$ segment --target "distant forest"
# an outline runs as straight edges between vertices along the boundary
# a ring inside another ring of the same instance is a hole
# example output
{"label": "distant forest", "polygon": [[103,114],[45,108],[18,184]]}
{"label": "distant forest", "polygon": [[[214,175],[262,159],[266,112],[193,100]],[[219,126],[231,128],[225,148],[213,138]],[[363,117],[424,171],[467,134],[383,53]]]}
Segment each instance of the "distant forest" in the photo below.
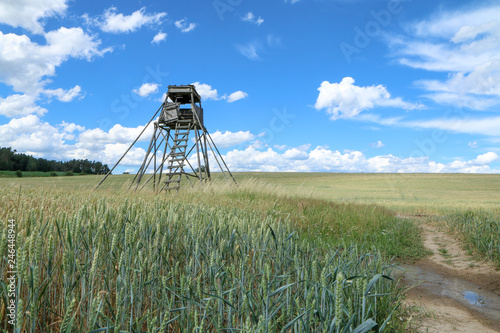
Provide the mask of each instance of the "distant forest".
{"label": "distant forest", "polygon": [[66,162],[36,158],[32,156],[15,152],[17,151],[10,148],[0,148],[0,170],[13,171],[40,171],[44,172],[61,171],[70,171],[75,173],[96,174],[105,174],[110,170],[107,165],[97,161],[81,160],[71,160]]}

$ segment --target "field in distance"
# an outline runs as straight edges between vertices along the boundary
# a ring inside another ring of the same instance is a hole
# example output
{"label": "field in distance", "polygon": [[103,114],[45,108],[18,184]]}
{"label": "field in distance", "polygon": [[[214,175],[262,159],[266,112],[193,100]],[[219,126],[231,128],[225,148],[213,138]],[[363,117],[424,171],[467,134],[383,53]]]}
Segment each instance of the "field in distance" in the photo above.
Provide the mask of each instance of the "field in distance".
{"label": "field in distance", "polygon": [[300,192],[319,198],[335,201],[343,201],[379,204],[402,213],[420,213],[424,214],[446,212],[456,209],[478,208],[493,209],[499,209],[500,199],[500,175],[494,174],[373,174],[347,173],[237,173],[237,178],[252,177],[277,184],[287,190],[294,192]]}
{"label": "field in distance", "polygon": [[[232,173],[238,182],[252,179],[272,185],[291,195],[315,198],[338,202],[352,202],[378,204],[403,214],[422,214],[449,213],[456,210],[473,209],[484,209],[500,212],[500,175],[494,174],[385,174],[319,173]],[[80,189],[91,188],[97,185],[103,176],[98,175],[75,176],[73,177],[51,177],[46,179],[25,177],[20,179],[0,179],[0,186],[50,186]],[[101,189],[126,190],[134,175],[112,175],[102,184]],[[219,173],[213,173],[215,181],[224,177]]]}

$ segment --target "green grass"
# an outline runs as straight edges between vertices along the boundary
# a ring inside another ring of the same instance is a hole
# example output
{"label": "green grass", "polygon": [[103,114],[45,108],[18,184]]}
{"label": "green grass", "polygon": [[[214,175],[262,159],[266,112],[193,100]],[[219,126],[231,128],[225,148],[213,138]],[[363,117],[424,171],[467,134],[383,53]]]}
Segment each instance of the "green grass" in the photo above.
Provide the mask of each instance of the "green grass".
{"label": "green grass", "polygon": [[286,217],[300,230],[303,237],[342,248],[351,244],[357,244],[368,249],[378,249],[388,257],[396,257],[406,260],[419,259],[427,254],[422,244],[419,228],[409,220],[397,218],[394,211],[372,204],[350,203],[335,203],[320,199],[293,197],[277,194],[254,193],[247,189],[229,194],[229,198],[233,203],[238,201],[240,196],[247,197],[252,196],[251,200],[241,200],[254,210],[260,210],[276,217]]}
{"label": "green grass", "polygon": [[[290,330],[296,332],[350,329],[372,321],[390,331],[406,331],[402,323],[413,316],[398,306],[403,296],[397,285],[380,274],[391,276],[394,263],[421,258],[429,253],[423,247],[418,225],[405,215],[431,215],[463,236],[468,245],[494,261],[498,244],[498,218],[500,214],[499,175],[407,175],[266,173],[262,174],[237,173],[238,187],[218,181],[222,176],[216,173],[213,185],[200,188],[183,187],[178,195],[155,195],[149,191],[133,192],[126,190],[133,175],[111,176],[98,191],[92,191],[103,176],[0,178],[0,222],[4,224],[11,218],[17,219],[19,269],[22,280],[18,295],[22,303],[20,312],[22,328],[29,332],[88,331],[106,327],[113,331],[159,331],[162,326],[172,332],[218,331],[229,328],[252,332]],[[6,232],[0,242],[0,272],[6,272]],[[5,316],[0,303],[1,325],[6,325]],[[4,305],[7,299],[3,293],[0,299]]]}
{"label": "green grass", "polygon": [[446,223],[450,230],[458,234],[460,238],[464,240],[467,245],[477,251],[481,256],[491,260],[500,268],[500,221],[498,216],[484,211],[468,211],[458,213],[450,216],[446,219]]}
{"label": "green grass", "polygon": [[439,252],[444,255],[447,254],[448,254],[448,250],[444,248],[442,248],[438,249]]}
{"label": "green grass", "polygon": [[[265,216],[259,211],[206,204],[177,202],[170,197],[152,196],[148,193],[121,195],[111,191],[93,192],[40,187],[22,189],[2,188],[1,205],[7,209],[0,213],[2,222],[9,218],[16,218],[18,241],[18,269],[20,282],[17,296],[22,302],[18,312],[20,320],[18,331],[40,332],[71,331],[79,332],[107,328],[113,331],[188,332],[221,331],[228,328],[245,332],[278,332],[282,330],[297,332],[328,331],[339,332],[363,325],[385,327],[385,331],[399,331],[403,322],[392,316],[398,309],[402,295],[395,283],[389,279],[393,267],[375,248],[368,252],[363,245],[346,245],[341,248],[312,237],[303,237],[296,224],[280,213],[271,212]],[[218,193],[227,192],[230,197],[252,195],[244,189],[232,190],[214,188]],[[3,246],[0,271],[6,272],[6,252]],[[196,202],[194,194],[187,191],[179,197],[192,196],[190,202]],[[0,298],[4,303],[6,298],[4,293]]]}
{"label": "green grass", "polygon": [[[280,186],[261,181],[255,178],[241,177],[237,188],[230,183],[214,181],[215,185],[205,189],[184,187],[178,195],[169,196],[169,201],[199,203],[213,207],[220,206],[239,209],[249,212],[257,212],[262,218],[273,217],[286,219],[300,231],[301,237],[340,247],[356,244],[369,250],[378,249],[388,258],[397,257],[404,260],[421,258],[427,254],[422,245],[419,228],[409,220],[397,218],[395,211],[373,204],[343,202],[337,203],[321,199],[317,199],[306,193],[295,193],[285,190]],[[59,188],[86,193],[90,193],[102,177],[89,175],[84,177],[67,177],[50,179],[17,179],[9,182],[9,187],[21,189],[28,189],[52,191]],[[106,196],[110,193],[124,193],[135,198],[135,193],[126,189],[132,176],[128,175],[112,176],[96,193]],[[138,196],[149,196],[148,191],[139,192]]]}

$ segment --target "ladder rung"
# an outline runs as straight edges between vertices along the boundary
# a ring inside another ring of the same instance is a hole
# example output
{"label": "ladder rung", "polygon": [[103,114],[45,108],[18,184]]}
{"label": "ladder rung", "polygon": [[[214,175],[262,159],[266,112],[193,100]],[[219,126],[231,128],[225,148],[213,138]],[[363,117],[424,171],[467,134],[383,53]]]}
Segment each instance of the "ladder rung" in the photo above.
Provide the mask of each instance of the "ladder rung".
{"label": "ladder rung", "polygon": [[177,179],[173,180],[168,180],[163,182],[167,184],[176,182],[178,183],[182,180],[180,179]]}
{"label": "ladder rung", "polygon": [[171,165],[167,166],[167,169],[176,169],[181,168],[185,165],[183,164],[180,164],[176,165]]}
{"label": "ladder rung", "polygon": [[173,140],[175,141],[188,141],[188,138],[177,138],[175,139]]}
{"label": "ladder rung", "polygon": [[172,149],[181,148],[186,148],[187,147],[187,143],[186,145],[176,145],[172,146]]}
{"label": "ladder rung", "polygon": [[180,184],[179,186],[171,187],[167,187],[169,186],[164,187],[165,190],[169,190],[178,189],[180,188]]}
{"label": "ladder rung", "polygon": [[184,156],[185,154],[185,152],[174,152],[170,154],[172,157],[175,156]]}

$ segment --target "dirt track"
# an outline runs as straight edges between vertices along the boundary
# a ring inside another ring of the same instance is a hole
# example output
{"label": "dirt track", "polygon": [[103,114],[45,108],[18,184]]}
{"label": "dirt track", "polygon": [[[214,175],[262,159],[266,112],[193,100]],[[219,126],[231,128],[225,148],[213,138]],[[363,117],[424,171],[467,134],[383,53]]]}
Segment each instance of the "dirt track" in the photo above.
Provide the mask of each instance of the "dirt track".
{"label": "dirt track", "polygon": [[409,291],[408,304],[422,307],[425,314],[422,319],[420,330],[421,332],[500,332],[500,272],[496,270],[488,263],[477,261],[460,247],[460,243],[445,233],[439,231],[434,227],[421,221],[421,226],[423,230],[424,245],[433,252],[432,256],[418,261],[412,264],[401,265],[406,271],[403,275],[403,283],[408,286],[419,284]]}

